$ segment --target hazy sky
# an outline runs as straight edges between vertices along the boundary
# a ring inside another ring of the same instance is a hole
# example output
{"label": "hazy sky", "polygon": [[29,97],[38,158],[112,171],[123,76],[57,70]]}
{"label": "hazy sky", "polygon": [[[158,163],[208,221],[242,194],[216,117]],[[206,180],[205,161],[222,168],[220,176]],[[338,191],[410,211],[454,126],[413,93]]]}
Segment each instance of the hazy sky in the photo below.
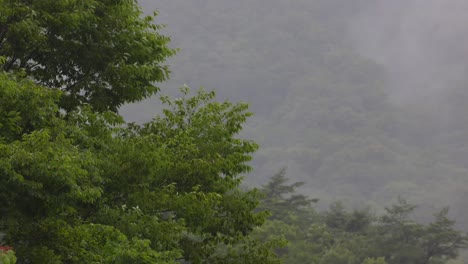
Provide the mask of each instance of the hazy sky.
{"label": "hazy sky", "polygon": [[384,65],[390,79],[394,103],[429,103],[434,100],[441,100],[446,95],[446,91],[466,80],[468,51],[467,41],[468,37],[468,0],[379,0],[373,5],[365,6],[357,17],[350,30],[357,47],[362,53]]}

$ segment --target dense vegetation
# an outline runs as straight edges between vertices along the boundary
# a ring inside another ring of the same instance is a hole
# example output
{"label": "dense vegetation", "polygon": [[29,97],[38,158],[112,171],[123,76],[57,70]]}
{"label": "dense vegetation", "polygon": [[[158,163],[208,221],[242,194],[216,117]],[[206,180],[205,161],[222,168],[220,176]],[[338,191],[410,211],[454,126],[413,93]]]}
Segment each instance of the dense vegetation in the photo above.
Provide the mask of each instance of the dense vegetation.
{"label": "dense vegetation", "polygon": [[262,226],[259,233],[261,237],[265,238],[276,235],[284,235],[289,242],[288,246],[277,251],[285,263],[356,264],[416,264],[445,263],[449,260],[457,257],[459,249],[467,246],[468,237],[453,228],[454,222],[447,218],[448,207],[434,214],[434,220],[427,224],[420,224],[413,220],[415,206],[400,198],[397,203],[388,207],[382,215],[375,216],[369,208],[347,211],[341,203],[334,203],[326,211],[316,211],[312,205],[318,201],[297,193],[296,189],[304,184],[300,182],[288,184],[284,169],[272,178],[262,189],[265,195],[261,207],[271,210],[272,214],[266,224]]}
{"label": "dense vegetation", "polygon": [[235,137],[250,114],[245,104],[219,103],[214,101],[214,93],[201,90],[191,97],[188,88],[181,89],[183,98],[160,97],[167,108],[163,114],[142,125],[126,124],[121,117],[112,111],[122,103],[142,99],[156,91],[152,81],[164,80],[167,69],[159,64],[174,51],[166,46],[168,38],[158,35],[150,17],[141,18],[140,8],[132,1],[36,1],[6,1],[1,1],[0,82],[0,200],[0,229],[3,244],[14,247],[19,263],[175,263],[183,261],[194,263],[277,263],[278,259],[271,248],[282,240],[262,242],[250,236],[253,229],[263,223],[267,213],[254,211],[258,203],[258,190],[239,190],[242,179],[239,175],[250,170],[247,163],[258,146],[253,142]]}
{"label": "dense vegetation", "polygon": [[133,1],[96,1],[92,0],[78,1],[28,1],[2,0],[0,14],[0,54],[8,58],[2,67],[6,72],[20,68],[24,70],[40,84],[53,88],[59,88],[65,92],[61,98],[60,106],[68,111],[84,103],[92,105],[94,109],[99,111],[110,110],[115,111],[124,103],[138,101],[155,93],[158,89],[153,83],[167,80],[168,68],[162,64],[166,58],[174,54],[174,50],[167,48],[169,38],[159,34],[157,30],[162,27],[152,23],[154,16],[141,17],[140,7]]}
{"label": "dense vegetation", "polygon": [[[239,135],[251,114],[246,103],[216,102],[215,93],[201,89],[193,95],[187,86],[181,88],[178,97],[161,96],[158,105],[164,109],[149,122],[129,123],[116,111],[123,104],[142,100],[160,91],[155,82],[166,81],[170,72],[164,61],[176,53],[169,45],[169,38],[160,33],[163,27],[152,23],[156,15],[142,16],[141,9],[134,0],[36,1],[0,0],[0,200],[0,257],[3,262],[34,263],[307,263],[351,264],[442,263],[457,257],[459,249],[466,246],[466,238],[447,217],[448,208],[436,213],[434,221],[425,224],[412,220],[411,215],[415,207],[403,199],[377,216],[367,209],[348,211],[338,202],[323,212],[312,207],[318,201],[295,192],[303,183],[288,184],[283,170],[260,189],[245,188],[243,175],[252,171],[249,164],[258,144]],[[260,125],[250,128],[247,134],[257,135],[269,130],[262,140],[264,144],[285,131],[265,121],[265,116],[280,116],[297,133],[315,125],[319,128],[308,142],[294,142],[298,137],[289,130],[291,140],[261,151],[256,166],[261,168],[279,160],[284,153],[297,153],[311,175],[325,177],[343,186],[334,176],[341,177],[340,170],[349,173],[347,182],[365,181],[377,185],[366,172],[374,172],[373,177],[380,177],[381,168],[389,169],[386,173],[405,175],[408,168],[398,169],[396,164],[408,157],[412,159],[413,145],[407,147],[405,139],[392,134],[393,121],[379,105],[388,105],[380,87],[380,79],[366,79],[366,75],[381,76],[377,67],[346,48],[340,37],[342,21],[330,18],[307,6],[294,7],[303,12],[293,25],[279,21],[280,28],[294,35],[312,11],[318,26],[330,21],[331,28],[311,30],[307,36],[317,46],[314,55],[323,59],[305,72],[295,68],[294,64],[305,66],[312,62],[309,57],[293,63],[287,60],[289,55],[306,50],[308,41],[294,51],[274,57],[262,56],[262,49],[243,50],[243,38],[230,46],[245,55],[250,67],[239,67],[242,74],[256,68],[257,58],[269,58],[257,65],[269,64],[264,73],[278,104],[282,99],[287,103],[278,109],[258,107]],[[212,53],[208,50],[194,55],[193,60],[201,64],[186,78],[193,78],[205,71]],[[322,96],[306,96],[291,109],[288,105],[309,84]],[[285,70],[302,85],[291,87],[279,76]],[[229,19],[230,8],[238,8],[240,2],[232,2],[225,13],[212,12],[215,18]],[[241,96],[250,91],[238,82],[229,93]],[[194,8],[216,8],[216,3],[187,3]],[[316,1],[317,5],[332,9],[335,1]],[[257,36],[261,30],[252,26],[246,36]],[[220,80],[229,81],[230,74],[220,74]],[[408,167],[424,174],[412,162]],[[280,1],[273,1],[271,7],[283,6]],[[213,68],[222,69],[227,65],[212,64]],[[278,35],[270,31],[274,44]],[[393,150],[388,142],[398,141]],[[352,5],[345,5],[345,10],[352,12]],[[239,59],[236,63],[241,66],[247,61]],[[219,37],[210,30],[210,38]],[[253,99],[262,98],[259,92]]]}

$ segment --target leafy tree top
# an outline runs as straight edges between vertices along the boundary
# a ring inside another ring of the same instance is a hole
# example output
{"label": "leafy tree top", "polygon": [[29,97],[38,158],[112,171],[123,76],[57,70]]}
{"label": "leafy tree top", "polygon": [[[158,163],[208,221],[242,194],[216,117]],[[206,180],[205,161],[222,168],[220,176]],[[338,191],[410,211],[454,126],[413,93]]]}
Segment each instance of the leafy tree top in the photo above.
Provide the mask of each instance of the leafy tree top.
{"label": "leafy tree top", "polygon": [[115,112],[123,103],[137,101],[150,96],[158,91],[158,87],[153,83],[167,80],[169,72],[168,67],[162,64],[166,59],[174,54],[175,50],[168,47],[169,38],[158,33],[162,26],[153,24],[154,15],[142,17],[142,11],[135,0],[75,0],[65,1],[43,0],[34,1],[0,0],[0,56],[6,57],[6,61],[0,62],[0,67],[5,71],[11,71],[22,67],[37,82],[48,87],[65,91],[59,107],[69,111],[85,103],[91,104],[95,110],[101,111],[110,110]]}
{"label": "leafy tree top", "polygon": [[270,178],[269,182],[262,187],[263,196],[261,208],[266,209],[272,212],[270,219],[281,220],[289,223],[301,220],[304,224],[308,224],[309,218],[313,215],[311,205],[319,201],[316,199],[312,199],[302,194],[297,193],[297,189],[305,183],[301,182],[296,182],[288,184],[289,179],[285,176],[286,170],[284,168]]}
{"label": "leafy tree top", "polygon": [[57,104],[62,92],[37,85],[18,74],[0,72],[0,195],[3,205],[0,209],[0,233],[5,235],[5,243],[15,247],[19,263],[179,263],[182,259],[194,263],[271,263],[277,263],[278,259],[271,249],[276,242],[264,243],[250,236],[251,232],[265,221],[266,213],[255,211],[259,198],[258,190],[243,191],[238,187],[242,179],[240,175],[250,169],[247,163],[258,146],[253,142],[236,137],[246,119],[250,116],[246,105],[214,102],[214,93],[202,90],[192,97],[186,87],[182,98],[162,98],[168,107],[161,116],[144,125],[124,124],[121,117],[111,112],[97,113],[88,106],[82,106],[64,116]]}

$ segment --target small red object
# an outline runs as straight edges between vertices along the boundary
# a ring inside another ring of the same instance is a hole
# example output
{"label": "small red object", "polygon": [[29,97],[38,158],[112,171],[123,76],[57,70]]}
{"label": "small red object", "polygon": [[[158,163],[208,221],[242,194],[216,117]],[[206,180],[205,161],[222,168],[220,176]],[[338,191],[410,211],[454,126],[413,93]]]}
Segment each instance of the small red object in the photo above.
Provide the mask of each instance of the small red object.
{"label": "small red object", "polygon": [[12,248],[14,247],[7,246],[0,246],[0,251],[6,252],[14,249]]}

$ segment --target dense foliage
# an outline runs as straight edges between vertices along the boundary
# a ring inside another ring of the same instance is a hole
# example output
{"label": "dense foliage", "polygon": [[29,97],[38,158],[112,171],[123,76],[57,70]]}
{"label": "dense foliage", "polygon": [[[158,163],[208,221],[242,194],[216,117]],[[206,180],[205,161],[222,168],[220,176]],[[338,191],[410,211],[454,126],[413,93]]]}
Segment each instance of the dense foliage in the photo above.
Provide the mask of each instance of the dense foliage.
{"label": "dense foliage", "polygon": [[115,111],[122,103],[140,100],[158,91],[153,82],[166,80],[169,70],[160,63],[175,52],[167,47],[168,38],[159,34],[160,26],[152,24],[153,16],[141,18],[141,10],[135,1],[16,1],[2,0],[0,7],[0,177],[0,233],[1,243],[15,248],[19,263],[216,263],[275,263],[279,261],[271,249],[283,243],[280,239],[261,242],[249,234],[264,221],[268,213],[255,211],[259,195],[257,190],[241,190],[242,175],[251,169],[247,163],[258,146],[253,142],[235,137],[248,117],[247,105],[215,102],[215,93],[202,90],[192,97],[186,87],[181,90],[182,98],[161,97],[161,102],[168,108],[150,122],[140,125],[125,122]]}
{"label": "dense foliage", "polygon": [[278,251],[285,263],[354,264],[429,264],[444,263],[457,257],[460,249],[467,247],[468,243],[468,237],[454,228],[454,221],[447,219],[448,208],[444,208],[434,215],[435,219],[427,224],[422,224],[413,220],[412,215],[416,207],[401,198],[396,204],[387,208],[383,214],[379,216],[373,215],[369,209],[347,211],[341,203],[332,204],[328,210],[320,212],[314,209],[311,205],[316,201],[297,193],[296,189],[301,183],[287,184],[286,174],[282,171],[277,174],[263,187],[263,192],[267,195],[263,198],[261,208],[266,208],[272,211],[272,215],[264,226],[260,228],[259,236],[263,238],[278,235],[284,235],[289,241],[289,245],[285,248]]}
{"label": "dense foliage", "polygon": [[98,111],[110,110],[115,111],[124,103],[137,101],[150,96],[159,90],[154,83],[167,80],[169,69],[163,65],[165,59],[175,53],[167,46],[169,38],[158,33],[161,26],[153,24],[153,16],[141,17],[141,10],[134,0],[124,0],[120,1],[108,0],[63,1],[45,0],[36,1],[0,0],[0,56],[5,56],[8,60],[2,65],[3,71],[11,71],[20,68],[24,69],[36,82],[51,88],[55,88],[65,91],[61,99],[60,106],[67,110],[71,110],[84,103],[92,105]]}
{"label": "dense foliage", "polygon": [[3,202],[0,211],[0,227],[6,243],[15,247],[20,263],[175,263],[177,259],[184,259],[193,263],[256,263],[260,259],[266,263],[276,263],[274,255],[269,249],[275,242],[261,243],[249,236],[252,230],[263,223],[266,216],[265,212],[253,212],[259,202],[257,190],[243,191],[238,188],[242,179],[238,175],[251,169],[246,164],[257,145],[251,141],[235,138],[249,114],[244,104],[221,103],[213,102],[214,93],[202,91],[190,98],[187,89],[183,89],[184,97],[175,99],[165,97],[161,100],[169,106],[163,115],[143,125],[124,124],[121,117],[111,112],[98,113],[85,106],[64,115],[58,108],[61,92],[39,86],[19,75],[0,73],[0,90],[2,134],[0,144],[0,198]]}

